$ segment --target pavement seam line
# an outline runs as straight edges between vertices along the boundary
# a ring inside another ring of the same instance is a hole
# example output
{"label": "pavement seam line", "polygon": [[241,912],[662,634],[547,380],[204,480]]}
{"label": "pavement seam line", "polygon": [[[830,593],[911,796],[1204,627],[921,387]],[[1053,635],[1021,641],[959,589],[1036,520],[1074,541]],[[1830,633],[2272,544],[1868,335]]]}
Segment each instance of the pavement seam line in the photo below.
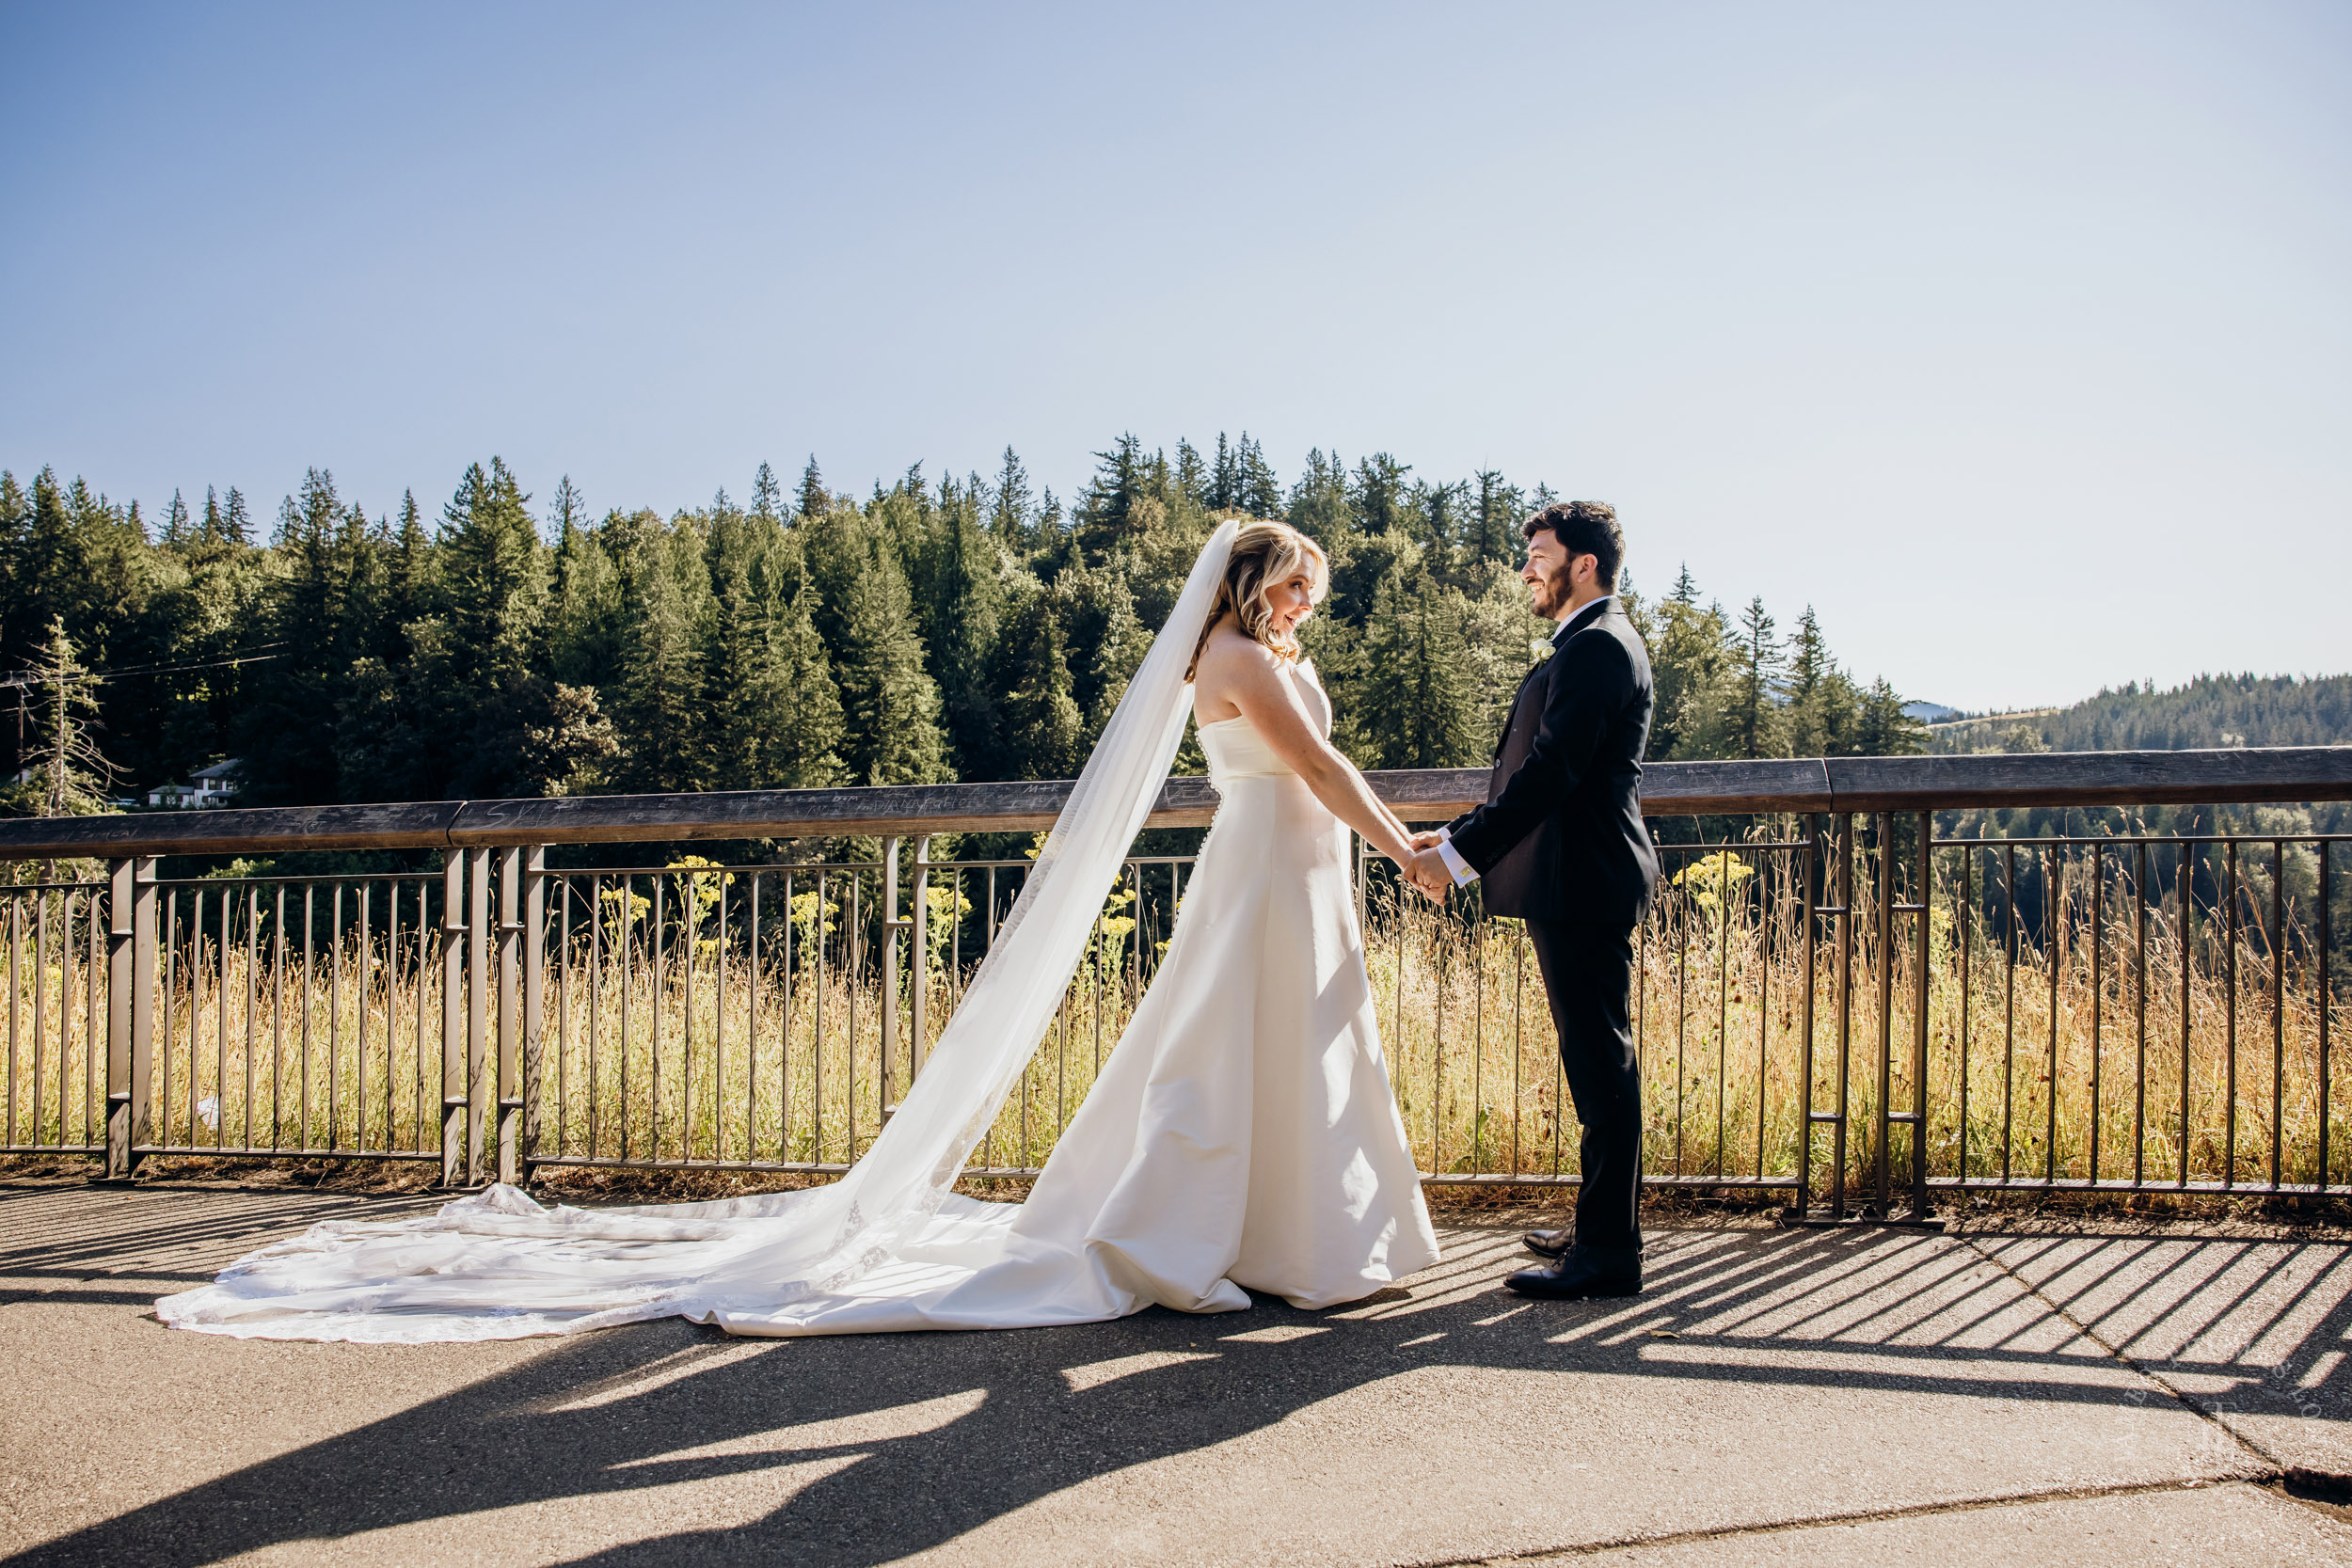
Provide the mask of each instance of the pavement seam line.
{"label": "pavement seam line", "polygon": [[2110,1341],[2002,1259],[1979,1243],[1977,1236],[1963,1231],[1954,1238],[1980,1259],[2011,1280],[2075,1331],[2124,1367],[2150,1382],[2187,1411],[2231,1439],[2272,1471],[2265,1480],[2276,1482],[2286,1476],[2290,1467],[2152,1368]]}
{"label": "pavement seam line", "polygon": [[1606,1552],[1736,1539],[1848,1525],[1895,1521],[2049,1502],[2163,1495],[2207,1490],[2238,1483],[2265,1491],[2259,1481],[2233,1478],[2217,1481],[2201,1479],[2071,1488],[1970,1498],[1875,1511],[1854,1511],[1761,1524],[1642,1535],[1508,1555],[1425,1560],[1409,1568],[1501,1568],[1594,1556]]}

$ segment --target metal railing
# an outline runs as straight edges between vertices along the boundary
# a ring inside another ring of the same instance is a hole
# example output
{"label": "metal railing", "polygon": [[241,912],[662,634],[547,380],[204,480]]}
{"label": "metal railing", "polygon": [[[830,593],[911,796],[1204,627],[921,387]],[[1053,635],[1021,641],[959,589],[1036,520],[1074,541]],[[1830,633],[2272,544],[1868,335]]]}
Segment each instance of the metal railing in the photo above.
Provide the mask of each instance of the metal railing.
{"label": "metal railing", "polygon": [[[154,1155],[431,1161],[452,1186],[564,1165],[839,1172],[859,1155],[915,1077],[1026,873],[1027,861],[933,859],[934,834],[1045,827],[1069,785],[1050,784],[220,812],[0,822],[0,858],[103,858],[106,879],[0,886],[7,909],[7,1150],[98,1153],[118,1179]],[[1636,1014],[1653,1184],[1777,1192],[1829,1214],[1925,1212],[1938,1189],[2352,1193],[2333,1122],[2338,838],[2309,834],[1937,839],[1935,812],[1958,806],[2318,800],[2352,799],[2352,747],[2273,751],[1661,765],[1644,782],[1653,816],[1750,816],[1746,836],[1663,846],[1666,879],[1637,941]],[[1576,1142],[1545,1003],[1518,923],[1422,905],[1374,857],[1358,855],[1357,889],[1391,1083],[1427,1182],[1574,1183]],[[1191,860],[1131,858],[1055,1022],[971,1164],[974,1175],[1034,1176],[1156,968]],[[550,867],[550,845],[755,838],[875,842],[869,855],[793,863]],[[432,847],[438,869],[354,876],[164,878],[159,855]],[[1484,793],[1483,772],[1376,773],[1374,786],[1410,820],[1443,819]],[[1152,824],[1199,825],[1215,807],[1203,781],[1171,780]]]}

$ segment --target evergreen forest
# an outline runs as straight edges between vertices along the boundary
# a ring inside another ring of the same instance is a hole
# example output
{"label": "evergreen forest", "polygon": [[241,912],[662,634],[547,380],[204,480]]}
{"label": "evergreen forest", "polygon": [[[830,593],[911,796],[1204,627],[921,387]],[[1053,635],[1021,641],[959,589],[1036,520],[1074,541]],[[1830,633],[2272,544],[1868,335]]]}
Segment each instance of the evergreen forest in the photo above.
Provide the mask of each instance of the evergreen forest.
{"label": "evergreen forest", "polygon": [[[1333,592],[1304,637],[1336,705],[1342,746],[1367,768],[1483,764],[1520,673],[1548,645],[1517,576],[1521,518],[1555,497],[1492,472],[1435,480],[1384,452],[1349,464],[1316,451],[1286,485],[1248,435],[1168,452],[1122,435],[1066,506],[1008,449],[994,475],[929,478],[920,465],[862,497],[831,489],[813,457],[789,487],[763,464],[739,500],[723,489],[698,510],[594,510],[568,476],[534,492],[498,457],[467,468],[445,501],[370,509],[318,467],[262,521],[239,488],[179,492],[152,513],[42,468],[28,483],[0,472],[0,669],[16,688],[14,810],[47,814],[95,811],[227,757],[236,759],[240,804],[286,804],[1054,778],[1073,776],[1219,516],[1287,518],[1329,552]],[[1784,627],[1758,599],[1727,612],[1682,568],[1663,594],[1638,593],[1639,531],[1624,595],[1652,649],[1659,696],[1652,758],[1882,753],[1921,750],[1926,735],[1884,680],[1864,681],[1836,660],[1809,608]]]}

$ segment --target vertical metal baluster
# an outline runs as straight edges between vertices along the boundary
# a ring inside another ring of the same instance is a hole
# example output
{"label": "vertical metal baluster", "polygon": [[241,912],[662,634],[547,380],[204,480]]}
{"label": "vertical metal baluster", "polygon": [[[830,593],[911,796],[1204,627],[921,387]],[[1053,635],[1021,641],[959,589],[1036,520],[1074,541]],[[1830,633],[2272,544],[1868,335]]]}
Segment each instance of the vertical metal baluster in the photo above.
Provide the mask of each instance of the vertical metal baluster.
{"label": "vertical metal baluster", "polygon": [[605,1152],[597,1124],[597,1107],[604,1086],[604,880],[601,877],[588,877],[588,976],[584,982],[588,994],[588,1160]]}
{"label": "vertical metal baluster", "polygon": [[1719,883],[1717,990],[1719,1008],[1715,1053],[1718,1060],[1718,1135],[1711,1174],[1725,1175],[1728,1022],[1729,972],[1728,965],[1728,933],[1731,921],[1731,891],[1729,870],[1734,862],[1727,840],[1716,863],[1723,875]]}
{"label": "vertical metal baluster", "polygon": [[2043,857],[2045,893],[2044,922],[2044,953],[2048,982],[2048,1036],[2045,1106],[2045,1186],[2056,1185],[2056,1135],[2058,1084],[2058,1018],[2062,938],[2065,917],[2064,863],[2058,846],[2044,847]]}
{"label": "vertical metal baluster", "polygon": [[1960,879],[1956,893],[1954,917],[1960,952],[1959,1090],[1958,1166],[1959,1188],[1965,1190],[1970,1176],[1968,1152],[1970,1128],[1969,1116],[1973,937],[1976,915],[1973,873],[1977,850],[1972,847],[1962,851]]}
{"label": "vertical metal baluster", "polygon": [[756,1159],[756,1104],[759,978],[759,892],[762,873],[755,869],[750,873],[745,925],[747,968],[745,977],[746,1001],[745,1064],[746,1109],[744,1120],[746,1158]]}
{"label": "vertical metal baluster", "polygon": [[813,1006],[812,1101],[812,1162],[824,1163],[823,1101],[823,1030],[829,953],[826,938],[826,911],[827,872],[818,872],[815,915],[812,925],[817,958],[816,995]]}
{"label": "vertical metal baluster", "polygon": [[1485,923],[1479,919],[1467,922],[1469,938],[1472,946],[1473,988],[1473,1065],[1472,1133],[1472,1169],[1474,1173],[1486,1172],[1488,1164],[1485,1147],[1486,1109],[1483,1093],[1484,1037]]}
{"label": "vertical metal baluster", "polygon": [[569,1117],[572,1105],[568,1090],[568,1066],[571,1038],[571,1012],[570,1007],[573,928],[572,911],[573,878],[564,875],[558,880],[557,942],[558,980],[555,1143],[554,1154],[560,1158],[570,1154]]}
{"label": "vertical metal baluster", "polygon": [[693,1085],[695,958],[699,933],[699,897],[702,883],[698,873],[689,871],[677,877],[681,927],[679,961],[682,997],[679,1156],[682,1162],[693,1159],[691,1141],[694,1120],[692,1113]]}
{"label": "vertical metal baluster", "polygon": [[387,938],[383,974],[385,1064],[383,1073],[382,1135],[384,1151],[390,1152],[395,1147],[395,1104],[394,1071],[396,1060],[400,959],[400,884],[397,879],[388,878],[384,883],[387,896]]}
{"label": "vertical metal baluster", "polygon": [[[1648,938],[1657,920],[1655,908],[1644,921],[1636,932],[1635,981],[1633,988],[1637,1092],[1646,1085],[1646,999],[1649,991],[1647,956]],[[1645,1116],[1637,1155],[1637,1164],[1645,1164],[1646,1130]]]}
{"label": "vertical metal baluster", "polygon": [[1436,1006],[1433,1037],[1430,1109],[1430,1173],[1434,1175],[1442,1168],[1442,1067],[1446,962],[1443,942],[1444,930],[1440,914],[1432,921],[1432,938],[1428,945],[1428,955],[1434,973]]}
{"label": "vertical metal baluster", "polygon": [[342,1003],[342,923],[343,884],[338,879],[333,885],[330,897],[329,964],[330,991],[327,1022],[327,1072],[328,1093],[326,1147],[330,1151],[340,1148],[340,1076],[341,1014]]}
{"label": "vertical metal baluster", "polygon": [[1832,1220],[1842,1220],[1846,1215],[1847,1170],[1850,1142],[1851,1006],[1853,985],[1854,909],[1853,904],[1854,816],[1841,810],[1836,818],[1838,935],[1836,1004],[1838,1057],[1836,1107],[1833,1128]]}
{"label": "vertical metal baluster", "polygon": [[2273,1024],[2274,1062],[2273,1066],[2270,1184],[2274,1190],[2280,1186],[2282,1175],[2283,1022],[2283,974],[2285,941],[2283,889],[2284,884],[2283,840],[2273,840],[2273,887],[2269,933],[2265,942],[2271,974],[2270,1007]]}
{"label": "vertical metal baluster", "polygon": [[2148,933],[2147,885],[2149,863],[2148,846],[2144,839],[2135,845],[2134,895],[2135,946],[2135,971],[2136,1097],[2134,1117],[2134,1188],[2144,1185],[2146,1143]]}
{"label": "vertical metal baluster", "polygon": [[311,1101],[310,1084],[314,950],[314,882],[303,883],[303,906],[304,927],[301,942],[300,981],[298,990],[301,1014],[298,1046],[300,1068],[298,1103],[299,1150],[307,1152],[310,1146],[311,1124],[310,1119]]}
{"label": "vertical metal baluster", "polygon": [[[368,1024],[374,965],[371,924],[371,883],[363,878],[357,884],[358,906],[358,927],[356,958],[358,964],[355,1025],[355,1123],[353,1147],[363,1150],[368,1147],[365,1124],[368,1103],[367,1054]],[[389,1037],[386,1079],[389,1084]]]}
{"label": "vertical metal baluster", "polygon": [[55,1143],[61,1148],[68,1145],[68,1106],[70,1096],[69,1062],[72,1049],[73,1003],[74,940],[73,935],[73,892],[70,886],[60,890],[57,898],[60,913],[58,946],[60,972],[58,990],[58,1048],[56,1058],[57,1127]]}
{"label": "vertical metal baluster", "polygon": [[[1515,922],[1512,927],[1513,987],[1512,1050],[1513,1077],[1512,1172],[1516,1175],[1525,1174],[1521,1152],[1521,1125],[1523,1103],[1523,994],[1524,985],[1522,925]],[[1646,925],[1642,939],[1646,941]]]}
{"label": "vertical metal baluster", "polygon": [[2318,910],[2318,1085],[2319,1090],[2318,1164],[2314,1184],[2324,1195],[2330,1186],[2329,1140],[2331,1115],[2330,1058],[2330,949],[2331,936],[2330,886],[2332,841],[2322,839],[2316,844],[2318,863],[2317,895]]}
{"label": "vertical metal baluster", "polygon": [[425,996],[430,962],[431,922],[429,911],[430,880],[420,877],[416,886],[416,926],[413,998],[414,1068],[411,1147],[421,1153],[425,1150],[426,1017]]}
{"label": "vertical metal baluster", "polygon": [[31,1120],[28,1142],[38,1147],[42,1140],[44,1114],[44,1067],[48,1036],[47,1026],[49,1006],[47,978],[51,891],[45,885],[35,890],[35,973],[34,1036],[30,1080],[31,1099]]}
{"label": "vertical metal baluster", "polygon": [[648,1061],[648,1088],[651,1115],[648,1136],[651,1160],[658,1164],[661,1158],[663,1006],[663,992],[666,977],[665,930],[667,878],[658,871],[650,875],[653,887],[652,919],[647,975],[650,1002]]}
{"label": "vertical metal baluster", "polygon": [[1891,1218],[1892,1047],[1894,954],[1895,855],[1893,813],[1877,814],[1876,961],[1878,979],[1877,1016],[1878,1032],[1876,1104],[1873,1118],[1874,1217]]}
{"label": "vertical metal baluster", "polygon": [[2103,846],[2093,843],[2090,851],[2090,884],[2091,1003],[2090,1045],[2091,1057],[2089,1179],[2091,1189],[2097,1189],[2100,1164],[2103,1072],[2105,908],[2105,868]]}
{"label": "vertical metal baluster", "polygon": [[[177,914],[179,890],[174,888],[167,895],[163,947],[163,1007],[157,1045],[157,1067],[160,1084],[159,1142],[168,1146],[172,1128],[171,1091],[171,1066],[176,1031],[178,967],[177,955],[179,926]],[[16,964],[21,942],[21,900],[11,900],[10,997],[10,1045],[12,1069],[15,1052],[15,1021],[20,991],[17,982]],[[11,1143],[13,1138],[13,1095],[11,1091]]]}
{"label": "vertical metal baluster", "polygon": [[2235,1141],[2237,1115],[2237,1044],[2238,949],[2241,939],[2238,854],[2238,841],[2233,837],[2225,843],[2225,907],[2223,941],[2227,1082],[2223,1187],[2233,1187],[2236,1180]]}
{"label": "vertical metal baluster", "polygon": [[625,1161],[630,1157],[635,1125],[630,1098],[630,1043],[634,981],[631,959],[633,949],[633,874],[622,872],[619,884],[619,916],[614,948],[617,959],[619,998],[618,1042],[619,1069],[614,1117],[619,1127],[619,1158]]}
{"label": "vertical metal baluster", "polygon": [[84,1117],[84,1142],[94,1149],[103,1149],[104,1141],[98,1125],[99,1085],[97,1064],[104,1046],[100,1022],[103,951],[99,899],[94,888],[85,898],[84,910],[88,946],[85,968],[87,992]]}
{"label": "vertical metal baluster", "polygon": [[1678,1177],[1684,1174],[1685,1086],[1687,1083],[1688,958],[1691,896],[1687,895],[1677,900],[1675,922],[1677,939],[1677,1064],[1675,1101],[1675,1172]]}
{"label": "vertical metal baluster", "polygon": [[[188,1022],[185,1066],[188,1101],[185,1146],[193,1149],[198,1144],[200,1060],[201,980],[203,968],[201,950],[204,918],[204,891],[200,888],[192,891],[188,972]],[[37,1029],[40,1016],[36,1012]]]}
{"label": "vertical metal baluster", "polygon": [[1928,1068],[1931,974],[1931,968],[1932,890],[1933,813],[1921,811],[1917,817],[1916,944],[1914,958],[1915,988],[1912,1070],[1913,1089],[1912,1154],[1913,1218],[1924,1219],[1928,1216],[1929,1103]]}
{"label": "vertical metal baluster", "polygon": [[[985,908],[983,913],[983,954],[992,951],[997,924],[998,893],[996,865],[991,864],[987,870]],[[997,1118],[993,1118],[983,1136],[981,1164],[984,1168],[995,1168],[996,1162],[993,1150],[993,1140]]]}
{"label": "vertical metal baluster", "polygon": [[2009,1186],[2012,1173],[2014,1078],[2015,1063],[2014,997],[2019,939],[2016,908],[2016,866],[2014,844],[2003,846],[2005,907],[2004,923],[2004,1075],[2002,1115],[2002,1186]]}
{"label": "vertical metal baluster", "polygon": [[1769,983],[1771,973],[1770,942],[1776,905],[1772,894],[1770,867],[1784,865],[1780,859],[1766,860],[1761,850],[1756,852],[1758,873],[1757,976],[1756,1001],[1758,1022],[1758,1073],[1756,1101],[1756,1176],[1760,1186],[1765,1175],[1765,1150],[1767,1093],[1769,1085],[1769,1029],[1770,1012]]}
{"label": "vertical metal baluster", "polygon": [[[723,1108],[725,1062],[727,946],[727,909],[728,873],[722,871],[714,874],[718,883],[715,989],[713,1009],[714,1031],[712,1103],[711,1119],[714,1159],[723,1161],[725,1153]],[[744,1159],[752,1158],[750,1130],[752,1114],[747,1101]]]}
{"label": "vertical metal baluster", "polygon": [[218,891],[216,924],[215,1067],[215,1071],[216,1112],[213,1130],[215,1150],[225,1148],[228,1119],[226,1054],[229,1013],[229,964],[231,946],[231,923],[233,916],[230,888],[224,887]]}
{"label": "vertical metal baluster", "polygon": [[862,911],[862,876],[854,869],[850,875],[849,917],[845,968],[847,986],[847,1024],[844,1083],[847,1105],[844,1164],[853,1164],[857,1158],[856,1118],[858,1018],[859,989],[864,970],[864,931]]}
{"label": "vertical metal baluster", "polygon": [[2181,1039],[2179,1082],[2178,1186],[2185,1191],[2188,1181],[2192,1012],[2191,1007],[2194,846],[2185,842],[2181,846],[2179,873],[2177,878],[2178,927],[2180,956],[2180,1004]]}
{"label": "vertical metal baluster", "polygon": [[[44,1066],[46,1059],[48,1003],[47,973],[50,890],[44,885],[36,887],[32,895],[35,906],[35,945],[33,1022],[33,1045],[29,1077],[30,1118],[26,1140],[28,1146],[39,1147],[42,1141],[44,1112]],[[13,1100],[16,1085],[12,1083],[9,1089]]]}
{"label": "vertical metal baluster", "polygon": [[779,1075],[779,1160],[789,1162],[792,1158],[790,1134],[791,1116],[791,1006],[793,994],[793,872],[787,868],[785,875],[781,927],[783,945],[779,973],[781,1023],[779,1033],[781,1043]]}
{"label": "vertical metal baluster", "polygon": [[1810,1212],[1815,1090],[1816,996],[1818,986],[1818,929],[1820,883],[1826,861],[1822,853],[1823,820],[1820,814],[1806,814],[1803,819],[1805,841],[1800,852],[1803,988],[1800,995],[1796,1193],[1789,1212],[1801,1218]]}
{"label": "vertical metal baluster", "polygon": [[275,887],[272,926],[273,1022],[271,1139],[272,1148],[282,1148],[284,1142],[282,1106],[285,983],[285,918],[286,886],[281,882]]}

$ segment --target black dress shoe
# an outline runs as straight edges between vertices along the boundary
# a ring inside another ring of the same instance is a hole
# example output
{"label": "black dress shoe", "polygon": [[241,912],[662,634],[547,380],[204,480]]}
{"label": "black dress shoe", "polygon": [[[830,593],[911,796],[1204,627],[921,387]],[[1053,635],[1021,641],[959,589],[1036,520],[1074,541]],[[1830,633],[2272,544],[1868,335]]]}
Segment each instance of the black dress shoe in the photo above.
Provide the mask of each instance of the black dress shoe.
{"label": "black dress shoe", "polygon": [[1573,1299],[1632,1296],[1642,1290],[1639,1248],[1604,1249],[1573,1244],[1556,1262],[1514,1273],[1505,1281],[1506,1287],[1517,1294],[1546,1299]]}
{"label": "black dress shoe", "polygon": [[1533,1255],[1549,1260],[1555,1260],[1562,1257],[1573,1243],[1573,1230],[1568,1227],[1549,1230],[1539,1229],[1527,1232],[1523,1238],[1524,1248]]}

